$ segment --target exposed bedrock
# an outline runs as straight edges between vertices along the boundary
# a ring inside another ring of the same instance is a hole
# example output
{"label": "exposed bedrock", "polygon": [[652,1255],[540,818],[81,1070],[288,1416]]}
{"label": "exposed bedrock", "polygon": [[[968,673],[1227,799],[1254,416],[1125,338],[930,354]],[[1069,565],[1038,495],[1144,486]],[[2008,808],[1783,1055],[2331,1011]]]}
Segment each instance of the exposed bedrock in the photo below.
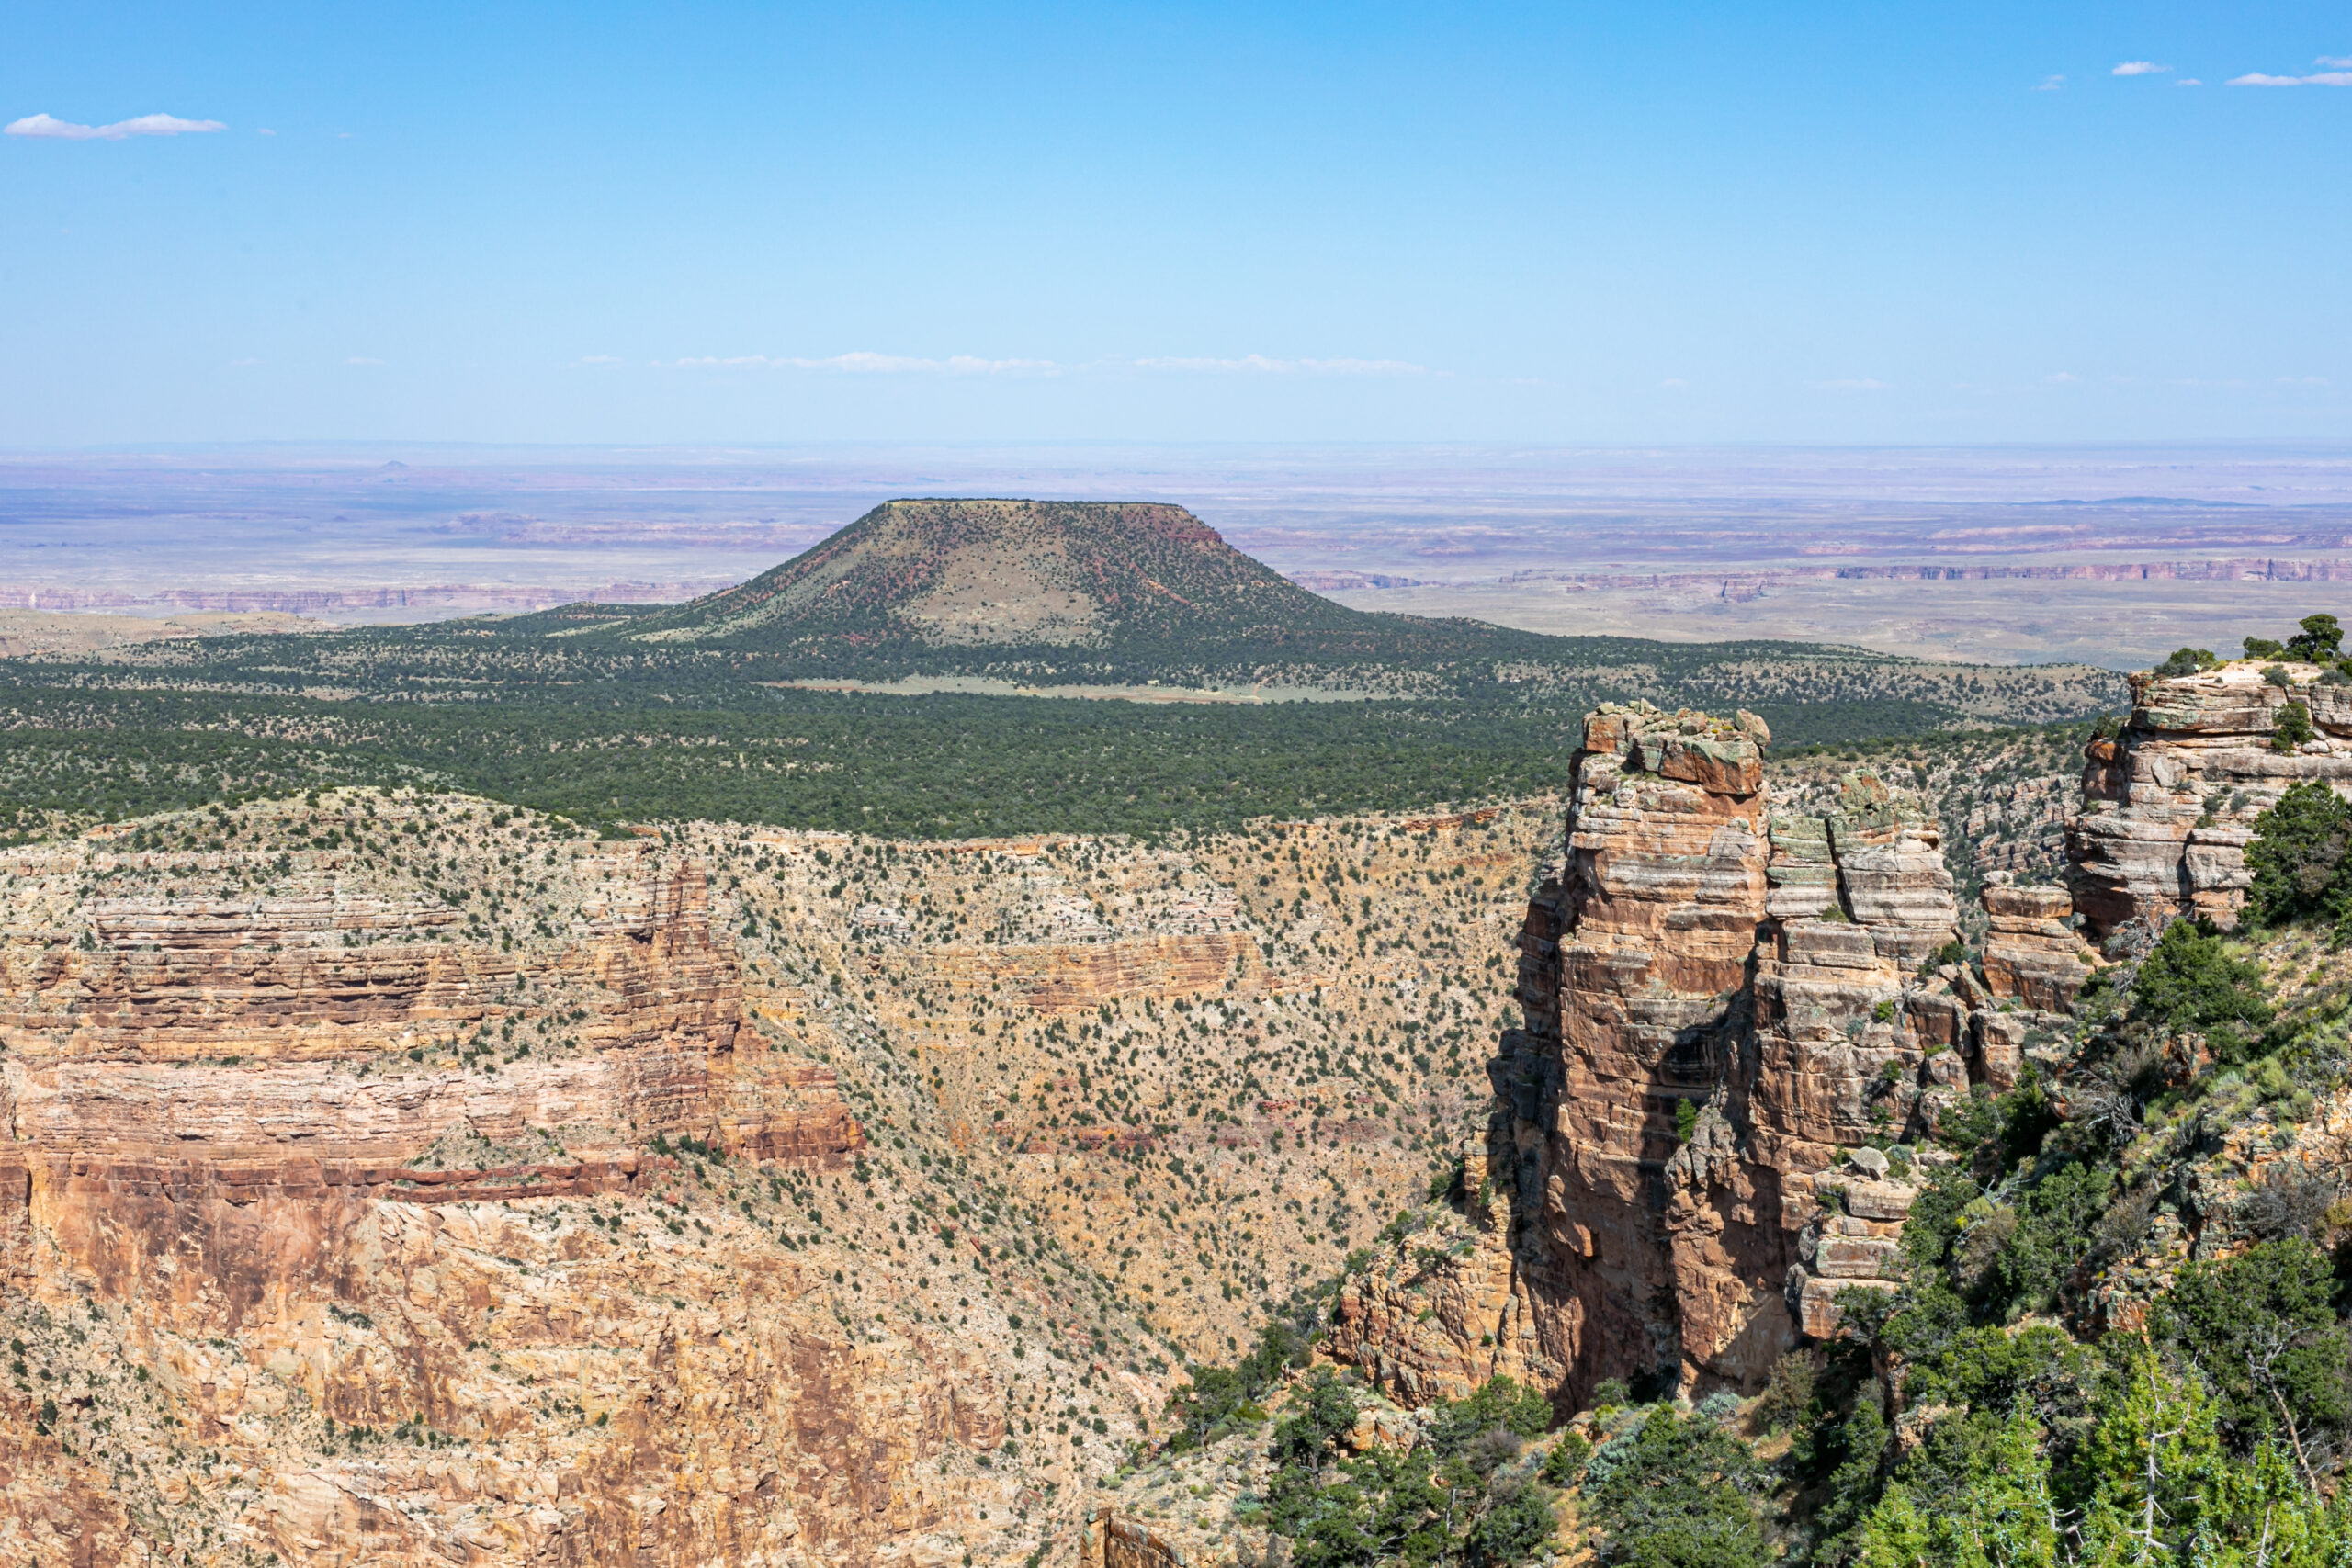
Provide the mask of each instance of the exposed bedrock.
{"label": "exposed bedrock", "polygon": [[[2309,781],[2352,788],[2352,685],[2323,684],[2319,666],[2240,660],[2204,673],[2173,677],[2144,673],[2132,676],[2133,709],[2121,735],[2092,743],[2084,775],[2084,810],[2068,826],[2067,848],[2074,901],[2093,934],[2104,936],[2135,921],[2155,929],[2181,915],[2201,915],[2226,928],[2234,925],[2249,880],[2243,855],[2256,818],[2294,784]],[[2282,749],[2277,741],[2279,720],[2292,704],[2302,705],[2315,731],[2313,738]]]}
{"label": "exposed bedrock", "polygon": [[2041,1011],[2067,1004],[2093,967],[2064,889],[1988,888],[1995,935],[1984,979],[1951,958],[1958,918],[1936,822],[1913,800],[1868,770],[1846,776],[1834,811],[1815,816],[1771,807],[1762,783],[1762,723],[1635,705],[1599,709],[1572,761],[1566,863],[1534,895],[1521,936],[1519,993],[1527,1026],[1507,1035],[1494,1066],[1498,1098],[1470,1208],[1474,1236],[1442,1259],[1396,1258],[1351,1282],[1340,1302],[1333,1351],[1411,1399],[1452,1396],[1498,1371],[1532,1380],[1572,1405],[1611,1376],[1689,1390],[1757,1386],[1800,1335],[1828,1331],[1841,1291],[1889,1284],[1917,1172],[1913,1153],[1875,1147],[1917,1129],[1975,1080],[2014,1082]]}
{"label": "exposed bedrock", "polygon": [[[40,919],[42,886],[57,870],[32,852],[13,857],[13,919],[0,959],[0,1109],[10,1139],[0,1150],[0,1208],[20,1209],[107,1289],[123,1288],[177,1245],[183,1219],[215,1206],[545,1196],[624,1188],[667,1162],[643,1150],[654,1137],[693,1137],[754,1156],[831,1163],[855,1151],[863,1139],[827,1068],[772,1050],[742,1023],[741,983],[731,956],[712,942],[704,881],[697,868],[629,856],[614,865],[575,940],[532,957],[462,940],[447,907],[316,896],[238,901],[87,901],[85,942]],[[458,1055],[470,1039],[514,1038],[538,1050],[483,1069]],[[452,1135],[510,1156],[445,1169],[430,1151]],[[288,1219],[289,1235],[321,1228]]]}

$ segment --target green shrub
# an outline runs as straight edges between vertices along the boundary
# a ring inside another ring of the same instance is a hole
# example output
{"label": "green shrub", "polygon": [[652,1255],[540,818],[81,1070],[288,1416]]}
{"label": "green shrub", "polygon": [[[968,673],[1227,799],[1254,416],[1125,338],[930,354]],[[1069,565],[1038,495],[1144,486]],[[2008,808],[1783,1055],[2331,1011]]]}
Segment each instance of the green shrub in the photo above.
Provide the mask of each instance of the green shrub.
{"label": "green shrub", "polygon": [[1689,1099],[1678,1099],[1675,1105],[1674,1115],[1678,1142],[1688,1143],[1695,1132],[1699,1113],[1697,1105]]}
{"label": "green shrub", "polygon": [[2181,919],[2167,927],[2143,963],[2133,984],[2133,1015],[2168,1032],[2201,1032],[2217,1060],[2226,1063],[2242,1060],[2272,1020],[2272,1008],[2262,991],[2259,973],[2255,964],[2233,955],[2224,938],[2205,922]]}
{"label": "green shrub", "polygon": [[1427,1439],[1440,1455],[1447,1458],[1464,1450],[1476,1438],[1492,1432],[1503,1431],[1522,1438],[1539,1436],[1548,1428],[1552,1415],[1551,1402],[1536,1389],[1522,1386],[1506,1374],[1489,1380],[1465,1399],[1438,1405],[1426,1427]]}
{"label": "green shrub", "polygon": [[2220,1427],[2240,1451],[2249,1451],[2262,1437],[2284,1432],[2288,1414],[2306,1434],[2313,1427],[2342,1429],[2352,1417],[2346,1380],[2352,1347],[2333,1309],[2334,1272],[2329,1258],[2305,1239],[2259,1243],[2225,1263],[2190,1263],[2158,1303],[2149,1324],[2155,1337],[2179,1349],[2197,1366],[2211,1392]]}
{"label": "green shrub", "polygon": [[2282,705],[2274,723],[2271,747],[2276,752],[2291,752],[2300,745],[2315,738],[2317,731],[2312,721],[2308,705],[2301,700],[2291,700]]}
{"label": "green shrub", "polygon": [[2199,673],[2217,668],[2222,661],[2211,650],[2184,647],[2174,651],[2165,660],[2154,667],[2153,673],[2165,677],[2176,677]]}
{"label": "green shrub", "polygon": [[2352,868],[2347,868],[2347,849],[2352,849],[2352,807],[2321,783],[2301,783],[2288,789],[2278,803],[2256,817],[2253,839],[2245,851],[2245,863],[2254,874],[2246,907],[2258,921],[2275,924],[2301,919],[2324,919],[2341,930],[2352,924]]}
{"label": "green shrub", "polygon": [[2284,652],[2290,657],[2309,662],[2330,662],[2340,656],[2343,633],[2336,617],[2329,614],[2314,614],[2304,617],[2299,622],[2300,631],[2286,642]]}
{"label": "green shrub", "polygon": [[1489,1506],[1472,1526],[1465,1543],[1470,1562],[1482,1568],[1523,1562],[1552,1538],[1556,1526],[1548,1495],[1542,1487],[1524,1482],[1498,1486]]}
{"label": "green shrub", "polygon": [[1586,1463],[1586,1517],[1600,1529],[1599,1561],[1638,1568],[1757,1568],[1768,1560],[1758,1505],[1766,1472],[1747,1447],[1712,1420],[1660,1407],[1635,1427],[1601,1446]]}
{"label": "green shrub", "polygon": [[1568,1485],[1577,1479],[1592,1450],[1592,1444],[1579,1432],[1569,1430],[1564,1432],[1545,1458],[1542,1470],[1544,1479],[1555,1485]]}
{"label": "green shrub", "polygon": [[1757,1421],[1765,1430],[1780,1430],[1803,1419],[1813,1402],[1816,1371],[1812,1355],[1804,1351],[1792,1351],[1783,1354],[1774,1365],[1755,1412]]}
{"label": "green shrub", "polygon": [[2252,637],[2242,639],[2245,657],[2249,659],[2276,658],[2284,651],[2282,644],[2276,640]]}

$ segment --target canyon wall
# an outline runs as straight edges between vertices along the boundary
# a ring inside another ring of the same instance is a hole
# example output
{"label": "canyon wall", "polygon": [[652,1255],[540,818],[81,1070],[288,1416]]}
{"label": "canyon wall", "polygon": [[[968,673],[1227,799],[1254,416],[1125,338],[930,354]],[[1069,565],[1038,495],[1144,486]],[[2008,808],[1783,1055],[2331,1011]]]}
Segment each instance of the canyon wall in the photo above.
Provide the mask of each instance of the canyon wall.
{"label": "canyon wall", "polygon": [[2092,970],[2063,890],[1990,887],[1984,897],[1996,933],[1984,980],[1954,960],[1957,914],[1936,823],[1904,794],[1867,769],[1848,773],[1830,812],[1774,809],[1764,787],[1762,723],[1633,705],[1599,709],[1572,761],[1565,862],[1533,897],[1521,941],[1519,995],[1526,1027],[1508,1032],[1493,1067],[1498,1094],[1487,1138],[1465,1156],[1468,1233],[1448,1257],[1403,1246],[1342,1291],[1332,1351],[1409,1400],[1454,1397],[1498,1371],[1533,1381],[1573,1408],[1602,1377],[1684,1390],[1756,1387],[1800,1334],[1826,1331],[1840,1291],[1887,1283],[1919,1163],[1939,1157],[1933,1150],[1882,1151],[1980,1081],[2012,1082],[2045,1009],[2064,1008]]}

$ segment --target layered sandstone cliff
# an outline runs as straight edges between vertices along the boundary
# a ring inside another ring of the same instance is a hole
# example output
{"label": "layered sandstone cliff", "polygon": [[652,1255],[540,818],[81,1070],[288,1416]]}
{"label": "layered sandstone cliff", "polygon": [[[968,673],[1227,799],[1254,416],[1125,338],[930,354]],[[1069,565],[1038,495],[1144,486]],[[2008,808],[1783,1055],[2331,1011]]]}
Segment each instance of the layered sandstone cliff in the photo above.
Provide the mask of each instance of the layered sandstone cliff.
{"label": "layered sandstone cliff", "polygon": [[[2102,936],[2135,923],[2153,930],[2181,915],[2201,915],[2226,928],[2234,925],[2249,881],[2243,859],[2255,818],[2297,782],[2352,785],[2352,685],[2313,665],[2248,660],[2187,676],[2133,675],[2131,721],[2120,736],[2093,742],[2083,777],[2084,811],[2069,824],[2067,848],[2074,900],[2091,930]],[[2281,719],[2291,705],[2303,708],[2316,734],[2285,749],[2275,743]]]}
{"label": "layered sandstone cliff", "polygon": [[1408,1245],[1349,1284],[1340,1304],[1332,1351],[1411,1400],[1455,1396],[1496,1371],[1535,1380],[1573,1407],[1604,1376],[1669,1387],[1755,1386],[1800,1334],[1826,1331],[1841,1292],[1892,1278],[1899,1227],[1915,1190],[1911,1151],[1882,1152],[1981,1080],[2007,1087],[2048,1010],[2068,1002],[2095,961],[2070,925],[2063,890],[1988,888],[1996,942],[1985,979],[1949,959],[1958,918],[1937,826],[1913,800],[1868,770],[1847,774],[1829,812],[1776,809],[1766,798],[1758,721],[1604,705],[1573,760],[1566,864],[1534,896],[1520,945],[1524,1029],[1508,1033],[1495,1066],[1498,1097],[1464,1231],[1447,1249]]}
{"label": "layered sandstone cliff", "polygon": [[1069,1309],[1039,1279],[933,1224],[942,1199],[912,1160],[871,1146],[828,1067],[743,1007],[743,978],[696,861],[656,841],[616,847],[464,801],[373,796],[257,808],[0,855],[0,1338],[15,1347],[0,1400],[0,1560],[44,1563],[785,1563],[1020,1556],[1101,1462],[1085,1445],[993,1469],[1014,1410],[1110,1391],[1016,1309]]}

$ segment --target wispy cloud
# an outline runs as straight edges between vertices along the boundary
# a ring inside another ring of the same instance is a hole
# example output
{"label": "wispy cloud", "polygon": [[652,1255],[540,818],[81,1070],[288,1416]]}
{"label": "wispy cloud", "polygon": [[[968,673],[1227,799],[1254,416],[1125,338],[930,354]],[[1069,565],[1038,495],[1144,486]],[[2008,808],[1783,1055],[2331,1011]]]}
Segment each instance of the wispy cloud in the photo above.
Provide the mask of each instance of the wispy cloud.
{"label": "wispy cloud", "polygon": [[2345,56],[2319,56],[2314,62],[2324,67],[2336,69],[2352,69],[2352,55]]}
{"label": "wispy cloud", "polygon": [[[2252,72],[2231,79],[2227,85],[2236,86],[2287,87],[2301,85],[2352,86],[2352,70],[2331,70],[2302,75],[2280,75]],[[2335,57],[2321,57],[2319,63],[2332,65],[2348,63]]]}
{"label": "wispy cloud", "polygon": [[1141,369],[1159,371],[1324,376],[1364,376],[1376,377],[1418,376],[1430,374],[1425,367],[1403,361],[1347,358],[1283,360],[1253,354],[1235,358],[1175,356],[1140,358],[1134,363]]}
{"label": "wispy cloud", "polygon": [[618,356],[602,355],[583,355],[579,363],[591,366],[601,366],[623,363]]}
{"label": "wispy cloud", "polygon": [[1872,378],[1859,378],[1818,381],[1811,384],[1818,389],[1854,391],[1871,391],[1889,389],[1890,384]]}
{"label": "wispy cloud", "polygon": [[368,356],[350,356],[344,361],[347,365],[356,367],[379,367],[385,363],[381,358]]}
{"label": "wispy cloud", "polygon": [[2177,87],[2201,87],[2204,84],[2200,79],[2190,77],[2185,77],[2177,81],[2174,85]]}
{"label": "wispy cloud", "polygon": [[940,358],[885,355],[867,351],[854,351],[827,357],[773,356],[762,355],[684,357],[674,361],[676,367],[685,368],[739,367],[795,369],[860,374],[920,374],[961,376],[1007,374],[1056,375],[1062,368],[1051,360],[1017,358],[992,359],[970,355],[955,355]]}
{"label": "wispy cloud", "polygon": [[85,141],[118,141],[135,136],[175,136],[190,133],[215,132],[227,129],[224,123],[214,120],[193,120],[158,112],[104,125],[87,125],[61,120],[45,112],[16,119],[0,130],[0,134],[26,138]]}
{"label": "wispy cloud", "polygon": [[2127,77],[2165,73],[2172,71],[2174,67],[2147,61],[2129,61],[2118,64],[2112,68],[2111,75],[2121,77]]}
{"label": "wispy cloud", "polygon": [[2063,73],[2048,75],[2041,82],[2035,90],[2040,91],[2054,91],[2062,88],[2066,79]]}
{"label": "wispy cloud", "polygon": [[2079,381],[2080,378],[2071,373],[2061,371],[2049,374],[2041,378],[2044,384],[2052,385],[2061,385],[2074,383]]}
{"label": "wispy cloud", "polygon": [[2294,386],[2326,386],[2330,384],[2328,378],[2318,376],[2301,376],[2300,377],[2281,377],[2278,378],[2279,384]]}

